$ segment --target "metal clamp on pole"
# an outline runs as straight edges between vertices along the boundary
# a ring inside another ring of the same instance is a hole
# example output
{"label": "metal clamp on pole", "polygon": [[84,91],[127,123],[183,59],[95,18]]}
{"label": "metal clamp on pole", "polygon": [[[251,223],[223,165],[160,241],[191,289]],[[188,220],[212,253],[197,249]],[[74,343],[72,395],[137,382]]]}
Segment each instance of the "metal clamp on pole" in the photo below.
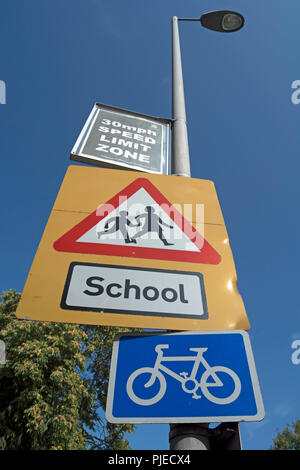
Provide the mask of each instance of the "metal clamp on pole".
{"label": "metal clamp on pole", "polygon": [[218,426],[211,430],[212,433],[210,441],[210,446],[211,450],[241,450],[242,448],[240,435],[239,424],[240,423],[234,422],[230,423],[222,423]]}

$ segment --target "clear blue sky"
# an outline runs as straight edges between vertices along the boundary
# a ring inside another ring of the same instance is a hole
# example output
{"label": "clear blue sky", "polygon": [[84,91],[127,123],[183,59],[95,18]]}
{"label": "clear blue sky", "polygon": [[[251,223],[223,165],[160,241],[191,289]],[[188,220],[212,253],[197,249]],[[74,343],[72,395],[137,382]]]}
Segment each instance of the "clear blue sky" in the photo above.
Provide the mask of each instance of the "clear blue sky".
{"label": "clear blue sky", "polygon": [[[281,0],[188,0],[27,0],[2,1],[0,23],[0,79],[6,83],[6,104],[0,105],[1,199],[1,262],[0,291],[12,288],[22,291],[31,264],[50,212],[68,165],[70,151],[95,101],[155,116],[171,117],[171,16],[198,17],[205,12],[220,9],[239,10],[246,18],[245,28],[234,34],[219,34],[204,29],[197,23],[180,23],[192,174],[194,178],[212,179],[215,183],[230,239],[238,276],[239,286],[251,325],[250,335],[266,411],[266,418],[258,423],[245,423],[240,426],[244,449],[264,449],[270,446],[276,431],[300,416],[300,367],[291,362],[291,341],[300,339],[299,250],[300,232],[299,211],[300,189],[300,104],[292,104],[292,82],[300,79],[299,44],[300,5],[298,0],[290,0],[287,5]],[[130,442],[133,449],[168,449],[168,425],[139,425]]]}

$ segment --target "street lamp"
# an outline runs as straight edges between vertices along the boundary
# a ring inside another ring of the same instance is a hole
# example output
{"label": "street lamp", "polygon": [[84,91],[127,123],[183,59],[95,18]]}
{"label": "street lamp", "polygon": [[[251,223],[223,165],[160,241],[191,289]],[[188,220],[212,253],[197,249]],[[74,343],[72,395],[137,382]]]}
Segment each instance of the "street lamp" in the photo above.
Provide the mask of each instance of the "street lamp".
{"label": "street lamp", "polygon": [[245,22],[243,16],[239,13],[225,10],[206,13],[197,19],[189,18],[178,18],[174,16],[172,22],[172,48],[173,59],[172,82],[173,83],[172,90],[173,98],[172,96],[173,140],[172,174],[176,175],[190,177],[190,164],[187,133],[185,103],[180,46],[178,27],[178,21],[199,21],[203,27],[215,31],[227,33],[231,32],[235,32],[242,28]]}
{"label": "street lamp", "polygon": [[216,31],[223,32],[233,32],[237,31],[242,28],[244,24],[244,20],[243,16],[239,13],[226,10],[221,11],[217,11],[208,13],[201,16],[200,21],[203,27]]}
{"label": "street lamp", "polygon": [[[237,31],[243,27],[244,23],[244,19],[241,14],[227,10],[211,12],[202,15],[199,19],[173,17],[172,24],[172,113],[173,122],[172,143],[172,175],[191,177],[187,130],[185,104],[182,68],[179,36],[178,27],[178,21],[199,21],[203,27],[215,31],[228,33]],[[169,437],[171,450],[203,450],[211,448],[210,443],[213,431],[208,428],[208,424],[171,424]],[[237,436],[233,445],[238,449],[239,439]],[[239,428],[235,428],[236,436]]]}

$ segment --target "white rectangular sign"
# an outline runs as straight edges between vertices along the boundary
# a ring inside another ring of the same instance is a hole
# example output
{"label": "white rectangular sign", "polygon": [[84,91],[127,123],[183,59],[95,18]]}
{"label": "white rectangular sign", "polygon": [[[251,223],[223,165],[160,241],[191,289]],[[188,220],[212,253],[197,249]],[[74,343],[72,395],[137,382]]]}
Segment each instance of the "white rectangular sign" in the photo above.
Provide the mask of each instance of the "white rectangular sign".
{"label": "white rectangular sign", "polygon": [[202,273],[172,271],[144,268],[73,262],[69,268],[61,303],[61,308],[65,309],[101,312],[109,312],[144,315],[195,318],[208,319],[208,314]]}
{"label": "white rectangular sign", "polygon": [[134,112],[102,104],[96,102],[81,132],[71,153],[71,159],[98,166],[113,168],[128,168],[145,172],[164,174],[168,174],[168,166],[169,156],[171,119],[157,118]]}

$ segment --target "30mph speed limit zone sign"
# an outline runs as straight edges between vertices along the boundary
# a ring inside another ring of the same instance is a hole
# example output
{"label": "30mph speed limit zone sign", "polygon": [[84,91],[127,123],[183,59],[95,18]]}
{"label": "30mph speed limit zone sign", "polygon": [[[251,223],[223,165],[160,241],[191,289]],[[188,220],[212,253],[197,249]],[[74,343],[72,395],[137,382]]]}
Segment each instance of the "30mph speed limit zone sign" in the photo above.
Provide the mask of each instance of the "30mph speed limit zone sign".
{"label": "30mph speed limit zone sign", "polygon": [[145,175],[140,173],[80,166],[69,166],[47,224],[35,257],[16,313],[18,318],[26,318],[34,320],[157,329],[184,330],[249,329],[249,324],[242,299],[237,289],[237,277],[226,230],[213,182],[189,178],[159,175]]}

